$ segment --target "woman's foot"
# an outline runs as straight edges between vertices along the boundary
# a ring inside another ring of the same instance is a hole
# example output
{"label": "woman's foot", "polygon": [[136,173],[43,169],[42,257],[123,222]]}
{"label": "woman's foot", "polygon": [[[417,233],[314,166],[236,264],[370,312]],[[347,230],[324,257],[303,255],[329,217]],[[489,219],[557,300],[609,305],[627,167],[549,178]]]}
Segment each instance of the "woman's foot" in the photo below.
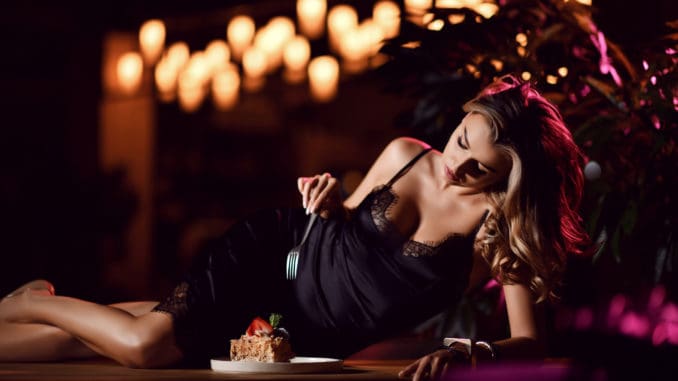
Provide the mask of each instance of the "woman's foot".
{"label": "woman's foot", "polygon": [[27,290],[31,290],[37,293],[47,294],[51,295],[55,295],[55,289],[52,283],[46,280],[41,279],[37,279],[29,282],[21,286],[9,294],[2,299],[13,297],[19,295],[23,293]]}

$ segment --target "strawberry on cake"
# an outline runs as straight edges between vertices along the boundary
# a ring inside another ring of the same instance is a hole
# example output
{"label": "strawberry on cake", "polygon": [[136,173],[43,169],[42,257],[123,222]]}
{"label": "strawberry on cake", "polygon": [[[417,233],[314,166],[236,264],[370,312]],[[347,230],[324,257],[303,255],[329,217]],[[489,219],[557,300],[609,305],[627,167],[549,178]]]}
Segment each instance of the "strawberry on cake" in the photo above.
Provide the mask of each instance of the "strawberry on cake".
{"label": "strawberry on cake", "polygon": [[254,318],[243,335],[238,339],[232,339],[230,342],[230,357],[231,361],[288,362],[295,355],[292,351],[287,331],[283,328],[279,327],[281,316],[278,314],[272,314],[268,322],[260,317]]}

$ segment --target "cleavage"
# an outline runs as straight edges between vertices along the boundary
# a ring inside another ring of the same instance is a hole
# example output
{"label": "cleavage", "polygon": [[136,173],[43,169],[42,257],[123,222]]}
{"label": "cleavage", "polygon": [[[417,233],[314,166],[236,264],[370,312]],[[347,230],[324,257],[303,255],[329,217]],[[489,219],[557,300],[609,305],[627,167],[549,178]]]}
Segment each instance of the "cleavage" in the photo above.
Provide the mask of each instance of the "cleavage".
{"label": "cleavage", "polygon": [[370,213],[375,226],[380,232],[385,234],[390,237],[395,236],[404,241],[403,248],[403,255],[416,257],[433,255],[437,253],[439,248],[452,238],[459,237],[464,237],[464,235],[457,233],[450,234],[440,241],[427,241],[421,242],[409,239],[403,235],[389,217],[390,212],[397,203],[399,199],[398,195],[387,185],[382,185],[373,190],[374,195],[370,207]]}

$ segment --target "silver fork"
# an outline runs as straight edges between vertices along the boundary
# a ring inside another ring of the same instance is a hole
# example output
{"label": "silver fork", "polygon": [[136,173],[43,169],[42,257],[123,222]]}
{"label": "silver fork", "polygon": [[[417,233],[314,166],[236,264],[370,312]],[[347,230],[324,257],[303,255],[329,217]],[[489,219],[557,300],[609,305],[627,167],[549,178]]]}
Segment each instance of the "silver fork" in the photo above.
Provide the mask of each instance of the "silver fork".
{"label": "silver fork", "polygon": [[288,280],[292,280],[296,279],[298,267],[299,255],[301,248],[305,242],[314,223],[318,214],[312,213],[306,227],[304,234],[300,243],[289,251],[286,261],[286,277]]}

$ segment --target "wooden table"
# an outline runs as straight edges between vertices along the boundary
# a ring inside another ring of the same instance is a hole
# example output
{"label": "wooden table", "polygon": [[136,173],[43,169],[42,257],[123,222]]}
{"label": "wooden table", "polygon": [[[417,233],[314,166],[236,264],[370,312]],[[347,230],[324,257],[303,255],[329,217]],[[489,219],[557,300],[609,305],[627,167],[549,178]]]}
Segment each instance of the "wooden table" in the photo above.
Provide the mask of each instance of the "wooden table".
{"label": "wooden table", "polygon": [[255,380],[399,380],[397,373],[405,366],[411,362],[410,360],[345,360],[342,373],[324,374],[300,374],[294,375],[272,374],[234,374],[220,373],[205,369],[132,369],[121,366],[111,361],[99,359],[95,360],[54,363],[0,363],[0,380],[42,381],[47,380],[64,381],[85,380],[90,381],[113,380],[156,381],[171,380],[181,380],[185,381],[200,380],[217,380],[232,379]]}

